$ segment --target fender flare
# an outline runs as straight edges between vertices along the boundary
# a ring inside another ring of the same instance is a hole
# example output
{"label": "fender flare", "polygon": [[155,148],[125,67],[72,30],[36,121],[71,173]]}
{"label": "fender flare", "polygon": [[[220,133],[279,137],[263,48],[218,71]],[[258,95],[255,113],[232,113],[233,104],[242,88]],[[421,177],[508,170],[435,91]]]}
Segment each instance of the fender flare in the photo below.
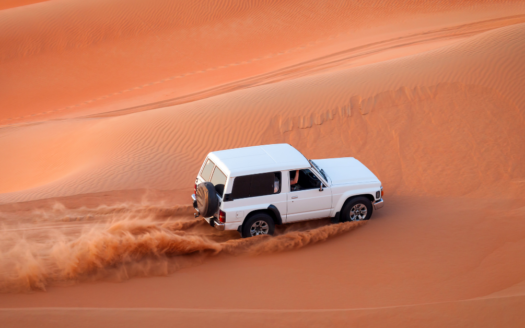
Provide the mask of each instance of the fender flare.
{"label": "fender flare", "polygon": [[245,222],[251,215],[255,213],[262,212],[266,213],[271,216],[274,219],[275,225],[279,225],[283,224],[282,222],[282,218],[280,212],[276,206],[271,204],[266,208],[258,209],[249,212],[245,217],[241,224],[239,225],[237,231],[241,232]]}
{"label": "fender flare", "polygon": [[282,218],[280,212],[277,207],[273,205],[269,205],[267,209],[273,213],[275,217],[275,221],[276,225],[281,225],[282,223]]}
{"label": "fender flare", "polygon": [[343,207],[347,200],[351,198],[362,196],[374,199],[374,193],[369,189],[362,189],[360,190],[353,190],[345,192],[339,199],[337,203],[332,209],[331,216],[335,217],[336,213],[341,211]]}

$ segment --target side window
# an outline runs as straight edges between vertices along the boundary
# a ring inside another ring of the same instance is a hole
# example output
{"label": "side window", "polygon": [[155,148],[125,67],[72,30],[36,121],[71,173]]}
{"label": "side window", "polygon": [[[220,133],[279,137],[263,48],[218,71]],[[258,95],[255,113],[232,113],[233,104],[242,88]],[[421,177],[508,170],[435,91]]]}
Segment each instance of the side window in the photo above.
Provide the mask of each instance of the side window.
{"label": "side window", "polygon": [[[309,169],[305,169],[301,170],[295,171],[290,171],[290,187],[292,192],[295,191],[312,189],[316,189],[320,188],[321,182],[313,172]],[[296,177],[298,173],[298,178]]]}
{"label": "side window", "polygon": [[275,172],[274,175],[274,192],[272,193],[276,194],[281,192],[281,172]]}
{"label": "side window", "polygon": [[210,181],[213,185],[217,185],[220,184],[224,185],[226,182],[226,176],[217,166],[214,171]]}
{"label": "side window", "polygon": [[250,193],[250,197],[262,196],[267,195],[273,194],[274,186],[274,173],[264,173],[262,174],[251,175]]}
{"label": "side window", "polygon": [[215,165],[212,161],[208,159],[206,163],[201,172],[201,177],[206,181],[210,181],[210,177],[212,172]]}
{"label": "side window", "polygon": [[267,173],[236,177],[234,181],[231,195],[232,199],[237,199],[269,195],[280,193],[281,189],[281,172],[270,172],[272,173]]}
{"label": "side window", "polygon": [[250,186],[251,176],[241,176],[235,178],[233,184],[232,192],[231,195],[232,199],[237,199],[250,197]]}

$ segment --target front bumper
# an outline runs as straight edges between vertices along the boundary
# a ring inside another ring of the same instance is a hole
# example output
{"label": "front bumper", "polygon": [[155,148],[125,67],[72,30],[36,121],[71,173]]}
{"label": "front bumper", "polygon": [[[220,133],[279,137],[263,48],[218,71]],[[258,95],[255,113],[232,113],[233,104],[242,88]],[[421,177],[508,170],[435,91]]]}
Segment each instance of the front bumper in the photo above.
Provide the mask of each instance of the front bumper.
{"label": "front bumper", "polygon": [[384,206],[384,202],[382,198],[378,200],[374,202],[373,201],[373,206],[374,210],[376,210],[380,209]]}
{"label": "front bumper", "polygon": [[[209,218],[204,218],[210,225],[220,231],[224,231],[225,229],[225,223],[222,223],[217,220],[217,218],[213,217],[207,217]],[[198,217],[200,214],[200,212],[197,207],[196,197],[195,194],[192,194],[191,197],[193,201],[193,206],[197,213],[196,212],[195,217]]]}

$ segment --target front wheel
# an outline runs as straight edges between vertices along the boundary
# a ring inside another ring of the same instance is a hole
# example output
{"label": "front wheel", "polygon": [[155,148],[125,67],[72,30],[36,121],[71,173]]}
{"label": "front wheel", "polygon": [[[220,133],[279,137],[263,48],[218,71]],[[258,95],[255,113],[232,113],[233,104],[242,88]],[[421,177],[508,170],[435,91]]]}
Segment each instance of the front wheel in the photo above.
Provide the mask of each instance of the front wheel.
{"label": "front wheel", "polygon": [[342,210],[341,215],[342,222],[352,221],[356,221],[369,220],[372,214],[372,205],[369,199],[365,197],[357,197],[347,202],[344,206]]}
{"label": "front wheel", "polygon": [[267,234],[273,236],[275,227],[273,220],[268,214],[263,213],[259,213],[254,215],[247,219],[243,225],[242,233],[242,237],[244,238]]}

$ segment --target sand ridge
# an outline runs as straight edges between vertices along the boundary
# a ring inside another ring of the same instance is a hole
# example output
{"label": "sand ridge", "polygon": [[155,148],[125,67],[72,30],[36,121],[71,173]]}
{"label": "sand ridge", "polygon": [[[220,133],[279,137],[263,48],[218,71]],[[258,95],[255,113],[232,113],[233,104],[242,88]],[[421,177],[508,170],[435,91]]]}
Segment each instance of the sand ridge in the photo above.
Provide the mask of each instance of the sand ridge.
{"label": "sand ridge", "polygon": [[[85,2],[68,0],[47,2],[36,8],[25,8],[14,13],[5,12],[0,29],[0,44],[4,44],[0,70],[11,82],[3,87],[9,97],[3,98],[1,119],[22,117],[22,121],[75,113],[79,111],[90,112],[98,111],[97,106],[112,108],[131,107],[138,102],[149,102],[190,94],[251,75],[269,71],[288,62],[302,62],[304,56],[311,59],[330,52],[324,51],[327,38],[333,37],[340,50],[347,49],[348,45],[371,41],[365,29],[375,26],[384,26],[389,22],[408,18],[411,12],[419,13],[425,17],[431,13],[444,15],[448,11],[457,8],[469,13],[468,21],[479,21],[495,18],[485,15],[484,7],[498,17],[516,15],[523,9],[519,1],[501,4],[489,2],[440,3],[430,6],[408,1],[405,8],[394,10],[395,2],[384,8],[348,2],[332,3],[326,7],[314,1],[281,2],[276,6],[270,2],[220,2],[176,3],[168,1],[156,1],[143,11],[141,1],[126,2],[122,10],[120,1]],[[263,58],[272,54],[278,57],[247,65],[238,65],[254,58]],[[182,79],[164,80],[190,72],[200,72]],[[219,75],[205,70],[227,66]],[[318,29],[301,28],[306,24],[318,24]],[[285,54],[289,49],[308,48],[291,54]],[[441,19],[435,25],[445,27]],[[304,52],[311,48],[316,49],[314,53]],[[133,58],[125,55],[129,53],[134,53]],[[143,90],[138,86],[145,86],[149,90]],[[459,25],[466,20],[456,20]],[[150,85],[160,80],[164,83]],[[129,100],[131,95],[139,99]],[[253,37],[258,41],[251,44]]]}
{"label": "sand ridge", "polygon": [[[216,88],[195,93],[173,99],[164,100],[156,103],[143,105],[131,108],[96,114],[96,116],[117,115],[150,109],[160,108],[184,103],[239,89],[246,88],[248,83],[253,86],[270,83],[285,79],[291,79],[325,70],[335,66],[347,65],[357,58],[366,57],[394,49],[410,46],[421,43],[435,42],[441,39],[461,38],[467,36],[473,35],[502,26],[515,24],[525,21],[525,16],[521,15],[512,16],[439,29],[397,38],[364,45],[295,65],[261,75],[227,84]],[[36,113],[26,116],[4,118],[3,122],[13,126],[18,121],[39,116],[73,109],[137,90],[202,73],[224,69],[230,67],[248,64],[296,52],[340,36],[340,35],[316,40],[295,48],[243,61],[186,73],[180,75],[170,76],[157,81],[151,82],[88,100],[83,100],[81,103],[45,112]]]}

